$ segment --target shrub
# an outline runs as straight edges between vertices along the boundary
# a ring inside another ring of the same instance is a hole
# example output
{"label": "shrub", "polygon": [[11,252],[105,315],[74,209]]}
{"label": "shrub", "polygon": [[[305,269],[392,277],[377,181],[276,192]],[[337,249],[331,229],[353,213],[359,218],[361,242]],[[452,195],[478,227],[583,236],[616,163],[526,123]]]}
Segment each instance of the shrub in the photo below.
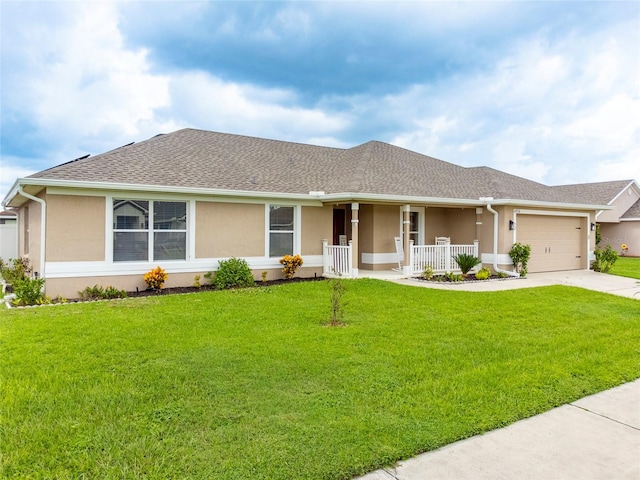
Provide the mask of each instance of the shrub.
{"label": "shrub", "polygon": [[457,274],[455,274],[451,272],[447,272],[444,276],[448,281],[453,282],[460,282],[464,279],[463,275]]}
{"label": "shrub", "polygon": [[247,263],[244,259],[234,258],[229,258],[231,259],[219,261],[219,269],[214,273],[210,272],[204,275],[211,280],[211,284],[218,289],[223,289],[249,287],[254,284],[254,279],[251,271]]}
{"label": "shrub", "polygon": [[159,265],[155,268],[148,272],[144,276],[144,281],[146,282],[148,289],[157,290],[161,290],[169,275]]}
{"label": "shrub", "polygon": [[475,278],[479,280],[485,280],[489,278],[491,274],[491,272],[487,267],[483,267],[475,274]]}
{"label": "shrub", "polygon": [[425,266],[421,274],[421,278],[425,280],[432,280],[434,276],[434,272],[433,268],[429,265],[425,265]]}
{"label": "shrub", "polygon": [[79,292],[80,298],[87,300],[111,299],[118,298],[125,298],[128,296],[125,290],[119,290],[114,287],[110,286],[104,288],[101,286],[95,285],[92,287],[87,287],[82,291]]}
{"label": "shrub", "polygon": [[21,306],[42,304],[51,302],[49,298],[43,295],[43,290],[45,279],[41,278],[38,279],[22,278],[13,281],[12,286],[13,284],[14,293],[16,297],[13,301],[14,304]]}
{"label": "shrub", "polygon": [[527,264],[530,257],[531,251],[530,245],[524,245],[520,243],[515,243],[512,247],[509,253],[514,265],[516,272],[519,272],[521,277],[526,276],[527,272]]}
{"label": "shrub", "polygon": [[471,270],[481,262],[476,256],[469,254],[461,253],[454,257],[455,262],[457,263],[463,275],[466,276],[470,270]]}
{"label": "shrub", "polygon": [[294,275],[298,268],[303,264],[303,258],[299,255],[286,255],[280,259],[280,263],[284,265],[282,271],[285,279],[291,279]]}
{"label": "shrub", "polygon": [[197,273],[194,277],[193,287],[197,288],[201,288],[201,281],[200,283],[201,276],[198,274]]}
{"label": "shrub", "polygon": [[605,249],[596,248],[594,251],[595,259],[592,263],[592,269],[597,272],[607,273],[614,265],[618,258],[617,252],[612,249],[611,245],[607,245]]}
{"label": "shrub", "polygon": [[28,279],[32,271],[32,269],[28,258],[22,257],[23,258],[10,259],[9,262],[5,262],[0,258],[0,273],[5,282],[10,284],[14,284],[18,280]]}

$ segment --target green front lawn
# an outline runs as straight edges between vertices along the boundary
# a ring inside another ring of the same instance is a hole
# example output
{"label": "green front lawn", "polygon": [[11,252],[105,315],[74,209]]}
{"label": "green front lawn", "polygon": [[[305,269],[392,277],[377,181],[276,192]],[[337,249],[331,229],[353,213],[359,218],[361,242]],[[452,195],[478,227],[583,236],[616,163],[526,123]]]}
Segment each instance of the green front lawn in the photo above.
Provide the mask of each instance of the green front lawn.
{"label": "green front lawn", "polygon": [[330,316],[330,287],[325,281],[272,287],[5,311],[0,312],[0,420],[1,470],[5,478],[195,478],[344,479],[481,432],[493,429],[640,376],[640,301],[561,286],[488,293],[464,293],[403,286],[364,279],[346,282],[345,328],[322,325]]}
{"label": "green front lawn", "polygon": [[634,257],[624,257],[620,256],[617,260],[613,267],[609,272],[611,274],[627,277],[633,278],[640,279],[640,258]]}

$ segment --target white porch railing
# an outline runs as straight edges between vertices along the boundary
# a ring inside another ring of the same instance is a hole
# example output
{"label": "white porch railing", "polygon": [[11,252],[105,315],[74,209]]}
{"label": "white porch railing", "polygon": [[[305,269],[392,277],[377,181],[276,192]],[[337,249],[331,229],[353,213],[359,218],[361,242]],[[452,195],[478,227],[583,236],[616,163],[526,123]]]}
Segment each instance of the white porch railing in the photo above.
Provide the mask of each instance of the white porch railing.
{"label": "white porch railing", "polygon": [[327,277],[338,276],[350,278],[353,277],[352,260],[352,244],[351,240],[347,246],[329,245],[327,241],[323,241],[323,276]]}
{"label": "white porch railing", "polygon": [[422,273],[427,264],[433,268],[434,273],[442,273],[459,271],[459,267],[454,258],[460,254],[469,254],[479,258],[478,240],[471,245],[453,245],[448,243],[443,245],[411,245],[410,258],[411,274],[416,275]]}

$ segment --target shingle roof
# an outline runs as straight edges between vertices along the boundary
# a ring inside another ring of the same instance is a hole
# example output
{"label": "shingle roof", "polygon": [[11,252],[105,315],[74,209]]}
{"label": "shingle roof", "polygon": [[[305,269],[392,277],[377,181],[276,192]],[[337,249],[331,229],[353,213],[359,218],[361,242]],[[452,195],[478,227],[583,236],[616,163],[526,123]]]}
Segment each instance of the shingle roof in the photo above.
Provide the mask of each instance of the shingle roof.
{"label": "shingle roof", "polygon": [[640,199],[634,203],[620,218],[625,219],[636,219],[640,218]]}
{"label": "shingle roof", "polygon": [[574,196],[582,198],[589,198],[592,202],[604,205],[608,204],[626,187],[634,180],[620,180],[613,181],[590,183],[555,186],[553,188],[562,193],[569,196]]}
{"label": "shingle roof", "polygon": [[27,178],[124,184],[301,194],[317,191],[328,193],[349,193],[477,200],[481,197],[566,203],[599,203],[569,187],[551,187],[486,167],[466,168],[385,143],[373,141],[348,149],[333,148],[192,129],[184,129],[169,134],[156,136],[148,140],[116,149],[99,155],[75,160],[32,175]]}

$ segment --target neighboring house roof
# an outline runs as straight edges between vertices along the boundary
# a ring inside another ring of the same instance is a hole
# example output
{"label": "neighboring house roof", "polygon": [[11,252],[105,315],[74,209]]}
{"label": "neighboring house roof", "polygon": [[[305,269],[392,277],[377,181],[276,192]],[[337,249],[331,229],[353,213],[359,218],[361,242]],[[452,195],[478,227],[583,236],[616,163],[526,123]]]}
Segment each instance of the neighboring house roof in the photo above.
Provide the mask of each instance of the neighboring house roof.
{"label": "neighboring house roof", "polygon": [[640,219],[640,199],[634,203],[620,218],[623,219]]}
{"label": "neighboring house roof", "polygon": [[[414,197],[477,201],[481,197],[535,202],[596,205],[592,199],[575,192],[548,186],[486,167],[463,167],[382,142],[373,141],[348,149],[325,147],[192,129],[184,129],[169,134],[156,136],[140,143],[132,144],[92,157],[84,157],[40,172],[23,179],[25,184],[79,182],[101,185],[159,186],[179,189],[236,191],[253,193],[307,195],[312,191],[331,194]],[[14,188],[4,201],[9,202],[16,193]]]}
{"label": "neighboring house roof", "polygon": [[567,195],[574,195],[592,199],[592,201],[603,204],[609,204],[626,188],[635,181],[633,180],[620,180],[614,181],[579,184],[565,185],[553,187]]}

